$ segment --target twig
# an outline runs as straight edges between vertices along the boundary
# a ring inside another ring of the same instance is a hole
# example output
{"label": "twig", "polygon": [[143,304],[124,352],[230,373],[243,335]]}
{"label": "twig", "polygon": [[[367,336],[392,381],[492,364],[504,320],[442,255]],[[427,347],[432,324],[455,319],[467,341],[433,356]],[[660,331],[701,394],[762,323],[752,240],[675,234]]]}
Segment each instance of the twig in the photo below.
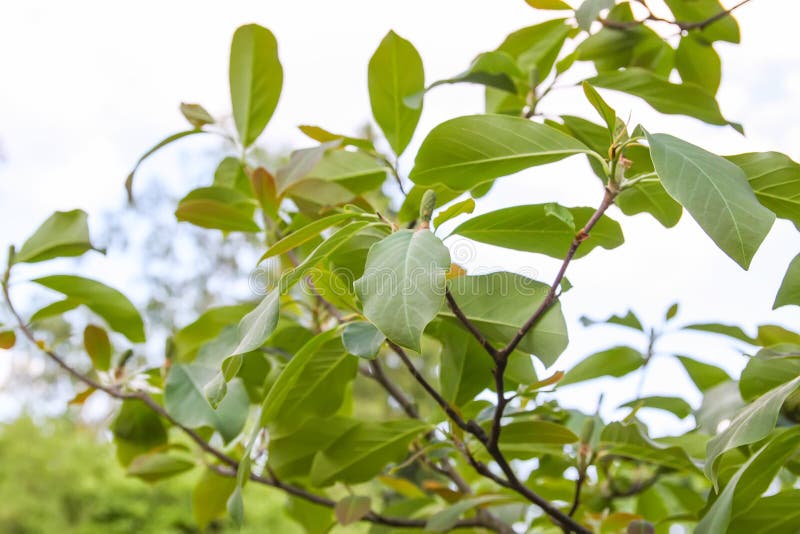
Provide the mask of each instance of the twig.
{"label": "twig", "polygon": [[453,313],[482,346],[492,358],[496,359],[498,351],[493,346],[480,331],[464,313],[458,305],[448,287],[445,294],[447,303]]}

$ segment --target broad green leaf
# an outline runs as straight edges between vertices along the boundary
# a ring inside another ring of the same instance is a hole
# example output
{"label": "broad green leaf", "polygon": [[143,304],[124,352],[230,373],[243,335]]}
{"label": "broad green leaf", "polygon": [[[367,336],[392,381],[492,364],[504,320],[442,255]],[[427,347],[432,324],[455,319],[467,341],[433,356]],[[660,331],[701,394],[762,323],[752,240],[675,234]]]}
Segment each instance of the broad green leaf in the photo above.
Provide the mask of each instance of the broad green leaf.
{"label": "broad green leaf", "polygon": [[638,317],[630,309],[626,315],[613,315],[604,320],[594,320],[582,315],[580,319],[581,325],[588,327],[597,324],[603,324],[605,323],[623,326],[643,332],[646,331]]}
{"label": "broad green leaf", "polygon": [[154,482],[180,474],[189,470],[195,466],[194,462],[184,457],[164,452],[156,452],[137,456],[128,466],[126,474],[141,479],[147,482]]}
{"label": "broad green leaf", "polygon": [[308,137],[321,143],[325,143],[333,141],[339,141],[344,145],[348,145],[369,151],[374,151],[375,147],[371,141],[367,139],[353,137],[341,134],[334,133],[318,126],[310,125],[301,125],[297,127]]}
{"label": "broad green leaf", "polygon": [[134,175],[144,160],[161,148],[184,137],[191,135],[203,133],[208,133],[200,129],[194,129],[192,130],[184,131],[173,134],[162,140],[142,155],[136,163],[126,179],[125,186],[129,202],[133,204],[133,195],[132,191]]}
{"label": "broad green leaf", "polygon": [[179,108],[181,113],[192,126],[199,129],[206,125],[215,123],[215,119],[210,114],[202,105],[194,103],[181,103]]}
{"label": "broad green leaf", "polygon": [[647,137],[656,171],[667,191],[684,206],[703,229],[725,253],[746,270],[752,258],[774,222],[775,215],[759,203],[747,181],[744,172],[734,164],[701,148],[666,134],[648,134]]}
{"label": "broad green leaf", "polygon": [[250,180],[241,161],[237,158],[228,156],[220,162],[215,171],[213,185],[235,189],[247,196],[253,196],[253,191]]}
{"label": "broad green leaf", "polygon": [[301,479],[309,475],[315,455],[329,446],[346,432],[360,424],[355,420],[337,416],[332,417],[314,418],[308,419],[299,427],[288,432],[282,429],[273,429],[270,433],[270,438],[268,446],[269,460],[269,465],[278,477],[290,480]]}
{"label": "broad green leaf", "polygon": [[253,309],[251,305],[234,305],[209,308],[194,321],[176,332],[173,337],[175,359],[180,362],[193,360],[198,350],[204,343],[216,339],[225,327],[238,324],[243,316]]}
{"label": "broad green leaf", "polygon": [[515,421],[503,426],[500,438],[500,447],[502,451],[508,458],[519,459],[529,459],[539,456],[543,447],[554,446],[561,446],[578,442],[580,438],[565,426],[553,422],[541,420],[529,420],[525,421]]}
{"label": "broad green leaf", "polygon": [[[701,22],[715,16],[725,10],[718,0],[664,0],[672,12],[676,20],[684,23]],[[720,40],[735,43],[740,42],[740,34],[738,25],[733,16],[725,16],[712,23],[702,30],[690,30],[690,33],[696,33],[707,42],[712,42]]]}
{"label": "broad green leaf", "polygon": [[448,318],[435,323],[428,333],[432,335],[441,342],[440,363],[438,376],[439,380],[439,391],[446,400],[458,406],[462,406],[473,399],[476,395],[489,387],[492,381],[492,375],[493,361],[482,346],[477,342],[471,334],[457,324],[455,319]]}
{"label": "broad green leaf", "polygon": [[373,116],[396,155],[400,155],[405,149],[412,138],[421,114],[422,107],[420,101],[419,106],[409,107],[403,99],[424,90],[424,71],[421,57],[412,44],[391,30],[384,38],[370,60],[368,70],[368,86]]}
{"label": "broad green leaf", "polygon": [[350,495],[338,501],[334,509],[334,513],[340,525],[346,526],[359,521],[370,511],[371,501],[370,497],[366,496]]}
{"label": "broad green leaf", "polygon": [[800,386],[800,376],[766,393],[746,406],[731,422],[729,426],[710,441],[707,448],[707,458],[705,468],[706,475],[717,485],[718,481],[718,459],[724,452],[740,446],[757,442],[767,436],[774,428],[782,405],[785,399]]}
{"label": "broad green leaf", "polygon": [[748,515],[748,509],[769,486],[776,473],[795,452],[800,444],[800,427],[795,427],[781,432],[752,455],[734,474],[727,483],[724,489],[706,512],[694,532],[700,534],[715,534],[719,532],[731,532],[728,528],[732,517],[739,515],[744,517]]}
{"label": "broad green leaf", "polygon": [[[459,277],[450,281],[450,290],[459,307],[487,338],[500,344],[508,343],[545,299],[549,289],[548,285],[517,274],[506,272],[496,272],[491,274]],[[566,324],[561,311],[560,303],[556,301],[522,340],[516,350],[537,356],[547,366],[551,366],[567,346],[568,340]],[[445,305],[440,313],[453,317],[452,311]]]}
{"label": "broad green leaf", "polygon": [[720,334],[739,340],[752,345],[758,344],[756,339],[747,335],[740,327],[715,323],[702,323],[684,326],[684,329]]}
{"label": "broad green leaf", "polygon": [[475,202],[473,198],[469,198],[454,204],[439,212],[434,219],[434,227],[438,229],[439,226],[456,217],[463,214],[471,214],[474,210],[475,206]]}
{"label": "broad green leaf", "polygon": [[800,509],[797,505],[800,494],[800,489],[788,490],[756,500],[752,507],[748,509],[746,513],[735,516],[732,520],[730,526],[730,532],[746,532],[750,534],[796,534],[800,528]]}
{"label": "broad green leaf", "polygon": [[510,34],[496,50],[510,55],[524,73],[529,74],[528,78],[532,78],[537,85],[546,79],[571,29],[564,19],[554,19],[536,25],[523,28]]}
{"label": "broad green leaf", "polygon": [[683,447],[661,444],[648,437],[643,427],[637,423],[627,424],[613,421],[603,428],[597,448],[600,454],[612,454],[684,471],[699,472],[697,465],[690,459]]}
{"label": "broad green leaf", "polygon": [[111,329],[122,334],[134,343],[145,342],[144,324],[139,313],[130,301],[121,293],[114,289],[94,280],[70,275],[54,275],[32,280],[33,282],[63,294],[71,301],[84,305],[106,321]]}
{"label": "broad green leaf", "polygon": [[[575,236],[575,229],[559,218],[551,215],[551,204],[539,204],[505,208],[474,217],[458,226],[452,233],[480,242],[512,249],[543,254],[559,259],[564,259]],[[613,249],[622,244],[624,240],[619,224],[608,217],[603,215],[597,223],[587,239],[575,253],[575,258],[583,257],[598,246],[608,249]],[[577,228],[583,227],[596,210],[588,208],[566,208],[572,215]]]}
{"label": "broad green leaf", "polygon": [[728,424],[744,408],[745,404],[741,397],[740,391],[737,383],[729,380],[714,386],[703,392],[703,398],[700,406],[694,415],[700,429],[703,433],[713,436]]}
{"label": "broad green leaf", "polygon": [[219,369],[204,362],[199,360],[191,364],[178,364],[171,367],[166,379],[164,391],[164,404],[167,412],[179,422],[189,428],[210,427],[219,432],[225,442],[229,442],[241,432],[248,414],[249,398],[241,380],[237,378],[227,384],[227,393],[215,410],[211,405],[204,392],[204,388],[218,373]]}
{"label": "broad green leaf", "polygon": [[308,177],[309,173],[320,163],[328,151],[340,147],[340,141],[333,141],[316,146],[295,150],[291,152],[288,162],[276,171],[276,181],[278,192],[282,193],[295,184]]}
{"label": "broad green leaf", "polygon": [[493,502],[509,500],[509,497],[502,495],[482,495],[475,497],[465,498],[435,514],[429,519],[425,527],[425,531],[436,532],[450,532],[463,514],[468,511]]}
{"label": "broad green leaf", "polygon": [[716,366],[683,356],[676,356],[686,371],[692,381],[701,392],[705,392],[710,389],[718,385],[731,380],[731,377],[723,370]]}
{"label": "broad green leaf", "polygon": [[237,190],[218,186],[196,188],[179,201],[175,214],[177,219],[204,228],[228,231],[258,232],[261,228],[254,222],[253,217],[256,205],[253,201]]}
{"label": "broad green leaf", "polygon": [[575,16],[580,28],[589,32],[591,25],[599,16],[602,10],[610,8],[614,6],[614,0],[583,0],[583,1],[576,11]]}
{"label": "broad green leaf", "polygon": [[559,386],[564,386],[605,376],[622,377],[636,370],[643,365],[644,359],[640,352],[626,346],[619,346],[593,354],[584,359],[567,372],[564,378],[559,382]]}
{"label": "broad green leaf", "polygon": [[643,68],[633,67],[621,71],[605,72],[586,81],[594,86],[602,88],[624,92],[643,99],[651,106],[661,113],[687,115],[711,124],[720,125],[728,125],[728,121],[723,117],[717,103],[712,95],[702,87],[694,84],[675,84]]}
{"label": "broad green leaf", "polygon": [[481,183],[517,172],[533,166],[554,162],[579,153],[589,154],[603,160],[579,141],[552,128],[523,118],[500,115],[475,115],[455,118],[436,126],[426,137],[417,155],[410,179],[418,185],[442,184],[456,191],[466,191]]}
{"label": "broad green leaf", "polygon": [[388,170],[386,163],[380,161],[372,156],[360,151],[331,150],[324,155],[308,174],[308,178],[331,182],[342,186],[352,193],[359,194],[379,188],[386,179]]}
{"label": "broad green leaf", "polygon": [[445,277],[450,265],[450,255],[443,243],[428,230],[400,230],[372,246],[368,255],[364,275],[355,282],[355,290],[363,304],[364,314],[386,337],[400,345],[419,351],[421,334],[429,322],[435,317],[443,302],[446,282]]}
{"label": "broad green leaf", "polygon": [[570,10],[573,8],[568,4],[561,0],[525,0],[528,5],[537,9],[554,10]]}
{"label": "broad green leaf", "polygon": [[13,256],[13,263],[34,263],[60,257],[70,257],[79,256],[93,248],[90,239],[86,213],[81,210],[74,210],[67,212],[54,212],[36,231]]}
{"label": "broad green leaf", "polygon": [[758,328],[758,334],[756,340],[756,344],[763,347],[767,347],[778,344],[787,343],[800,344],[800,334],[777,325],[760,325]]}
{"label": "broad green leaf", "polygon": [[317,504],[299,497],[295,497],[287,494],[286,503],[286,513],[292,519],[303,529],[302,532],[311,533],[326,533],[332,528],[335,523],[334,513],[331,508]]}
{"label": "broad green leaf", "polygon": [[152,410],[142,402],[138,400],[126,400],[121,403],[120,409],[111,425],[111,430],[114,436],[114,441],[117,447],[117,457],[120,463],[124,467],[128,466],[135,457],[153,450],[166,444],[167,440],[167,433],[161,418]]}
{"label": "broad green leaf", "polygon": [[94,368],[106,372],[109,368],[113,349],[106,331],[102,328],[91,324],[84,329],[83,338],[85,349],[92,361]]}
{"label": "broad green leaf", "polygon": [[633,408],[637,407],[658,409],[667,411],[682,419],[691,414],[692,410],[691,406],[683,399],[679,397],[665,396],[649,396],[630,401],[619,406]]}
{"label": "broad green leaf", "polygon": [[41,308],[32,314],[30,318],[30,322],[33,323],[55,316],[61,315],[80,306],[82,302],[68,298],[63,300],[54,302]]}
{"label": "broad green leaf", "polygon": [[[284,431],[288,431],[299,426],[302,422],[310,417],[324,417],[331,416],[338,411],[344,400],[348,387],[355,377],[358,367],[358,359],[349,354],[344,347],[340,338],[335,336],[329,339],[326,335],[326,341],[320,345],[313,344],[313,355],[307,359],[301,360],[301,365],[289,368],[292,362],[306,350],[305,346],[297,353],[284,370],[290,373],[288,379],[292,381],[285,390],[280,401],[281,407],[274,420],[275,424]],[[280,376],[272,388],[286,384]],[[315,343],[313,339],[309,344]]]}
{"label": "broad green leaf", "polygon": [[777,294],[772,308],[774,309],[787,305],[795,305],[800,306],[800,253],[791,261]]}
{"label": "broad green leaf", "polygon": [[236,480],[231,477],[222,476],[211,469],[207,468],[196,484],[192,496],[192,507],[195,520],[200,528],[204,529],[213,521],[220,518],[226,512],[226,503],[236,486]]}
{"label": "broad green leaf", "polygon": [[677,224],[682,214],[682,207],[667,192],[660,182],[640,182],[631,187],[624,190],[615,198],[615,203],[625,215],[633,215],[644,212],[649,213],[665,227],[670,228]]}
{"label": "broad green leaf", "polygon": [[299,349],[290,360],[270,389],[262,404],[261,424],[264,426],[276,420],[281,413],[287,398],[294,388],[306,368],[320,349],[335,338],[338,333],[334,328],[312,338]]}
{"label": "broad green leaf", "polygon": [[257,263],[259,263],[271,257],[277,256],[293,249],[317,237],[321,232],[346,220],[353,217],[353,214],[347,213],[335,213],[312,222],[291,233],[271,246],[262,256]]}
{"label": "broad green leaf", "polygon": [[606,124],[611,138],[615,137],[617,120],[616,112],[609,106],[597,91],[588,83],[585,80],[582,84],[583,89],[586,97]]}
{"label": "broad green leaf", "polygon": [[368,322],[361,321],[347,323],[342,331],[342,342],[348,353],[362,358],[373,359],[377,356],[380,349],[386,338],[375,326]]}
{"label": "broad green leaf", "polygon": [[279,99],[283,82],[283,70],[278,57],[278,46],[274,35],[267,29],[255,24],[248,24],[238,28],[234,34],[230,55],[229,78],[233,115],[240,141],[243,147],[248,147],[258,138],[273,115]]}
{"label": "broad green leaf", "polygon": [[739,382],[739,388],[743,399],[749,401],[787,382],[800,375],[800,345],[783,344],[773,346],[768,349],[761,350],[754,358],[750,358],[741,374]]}
{"label": "broad green leaf", "polygon": [[239,343],[230,355],[246,353],[256,349],[263,345],[275,329],[277,325],[279,313],[279,300],[280,294],[277,289],[272,289],[262,300],[257,307],[242,318],[238,327]]}
{"label": "broad green leaf", "polygon": [[800,165],[785,155],[777,152],[762,152],[758,153],[747,153],[726,157],[743,170],[758,200],[767,208],[774,212],[778,217],[792,221],[796,227],[800,229]]}
{"label": "broad green leaf", "polygon": [[351,429],[325,449],[319,452],[314,459],[311,472],[311,483],[317,487],[325,487],[337,482],[352,484],[363,482],[371,479],[382,471],[387,464],[398,461],[406,455],[411,441],[429,428],[427,424],[415,420],[402,419],[377,423],[362,423]]}
{"label": "broad green leaf", "polygon": [[696,84],[704,88],[712,95],[716,93],[721,81],[721,61],[713,46],[692,34],[690,34],[681,38],[675,57],[676,66],[683,82]]}

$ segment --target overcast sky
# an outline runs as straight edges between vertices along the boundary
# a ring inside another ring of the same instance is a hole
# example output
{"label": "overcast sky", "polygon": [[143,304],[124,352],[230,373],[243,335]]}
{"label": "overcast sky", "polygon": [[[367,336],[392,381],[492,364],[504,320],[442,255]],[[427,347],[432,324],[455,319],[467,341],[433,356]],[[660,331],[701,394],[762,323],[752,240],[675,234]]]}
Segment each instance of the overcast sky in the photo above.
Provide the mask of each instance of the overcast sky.
{"label": "overcast sky", "polygon": [[[334,131],[354,132],[369,119],[365,65],[382,37],[391,28],[414,43],[422,56],[429,82],[460,72],[477,53],[495,48],[508,33],[543,19],[522,0],[292,1],[211,1],[67,2],[48,0],[36,2],[4,2],[0,19],[0,221],[0,244],[19,243],[55,209],[84,208],[96,224],[100,213],[123,205],[123,179],[139,155],[167,134],[186,128],[177,108],[181,101],[201,103],[216,116],[229,115],[227,68],[230,39],[236,27],[252,21],[270,28],[278,38],[286,79],[280,105],[259,144],[275,151],[311,144],[294,128],[300,124],[317,124]],[[677,228],[667,231],[645,214],[626,219],[615,207],[609,214],[622,223],[627,243],[614,251],[597,250],[571,267],[568,276],[575,288],[562,299],[573,342],[556,367],[563,368],[592,352],[614,344],[644,342],[614,328],[585,330],[576,323],[583,313],[599,317],[633,308],[646,322],[658,325],[665,309],[674,301],[681,301],[681,322],[718,321],[741,325],[751,332],[763,322],[800,327],[800,311],[795,307],[771,311],[774,296],[790,259],[800,250],[800,236],[788,222],[779,220],[746,273],[717,249],[686,213]],[[725,116],[746,126],[747,138],[729,129],[704,125],[692,119],[659,115],[639,101],[604,92],[617,111],[651,130],[672,133],[722,154],[774,149],[800,159],[800,51],[795,36],[800,4],[786,0],[755,0],[736,12],[742,29],[742,45],[717,44],[724,68],[719,100]],[[510,205],[556,201],[573,206],[596,205],[603,194],[583,159],[573,159],[502,179],[478,208],[482,212]],[[482,111],[482,92],[478,87],[446,86],[429,93],[416,137],[400,167],[410,171],[414,151],[428,130],[449,117]],[[141,181],[158,179],[174,192],[187,190],[187,170],[216,146],[213,141],[190,138],[156,155],[141,168]],[[539,255],[506,252],[477,245],[468,265],[473,272],[503,268],[537,274],[544,282],[553,278],[559,262]],[[659,347],[665,351],[681,351],[736,371],[744,363],[731,341],[677,333]],[[655,360],[645,385],[647,393],[675,393],[676,388],[690,390],[687,380],[668,357]],[[638,378],[634,377],[611,389],[609,380],[593,384],[569,404],[593,407],[599,392],[607,389],[608,407],[630,399]],[[555,91],[542,108],[549,113],[578,109],[594,119],[579,90]],[[119,282],[111,272],[98,276],[110,283]]]}

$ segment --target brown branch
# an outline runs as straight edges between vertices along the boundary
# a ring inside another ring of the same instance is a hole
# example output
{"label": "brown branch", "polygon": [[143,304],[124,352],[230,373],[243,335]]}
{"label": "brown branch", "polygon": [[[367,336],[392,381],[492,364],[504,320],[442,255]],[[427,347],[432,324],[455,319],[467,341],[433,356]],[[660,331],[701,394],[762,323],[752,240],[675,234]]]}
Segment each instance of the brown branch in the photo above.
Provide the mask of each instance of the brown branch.
{"label": "brown branch", "polygon": [[419,419],[420,415],[418,410],[414,403],[406,397],[406,396],[386,375],[377,359],[369,362],[370,372],[364,374],[380,384],[385,389],[389,396],[397,402],[403,410],[410,418]]}
{"label": "brown branch", "polygon": [[445,294],[448,306],[453,313],[482,346],[492,358],[496,359],[498,351],[492,345],[459,307],[448,287]]}
{"label": "brown branch", "polygon": [[730,8],[719,12],[703,20],[691,22],[665,19],[654,14],[650,9],[645,2],[641,2],[648,11],[648,16],[641,20],[625,21],[615,21],[607,19],[598,19],[601,24],[605,27],[622,30],[627,30],[643,24],[647,21],[653,21],[666,23],[676,26],[682,31],[687,31],[695,29],[703,30],[712,24],[732,14],[732,12],[751,1],[752,0],[743,0]]}
{"label": "brown branch", "polygon": [[567,514],[572,518],[580,505],[582,488],[584,483],[586,479],[586,475],[585,470],[581,470],[575,485],[575,490],[573,499],[572,504]]}

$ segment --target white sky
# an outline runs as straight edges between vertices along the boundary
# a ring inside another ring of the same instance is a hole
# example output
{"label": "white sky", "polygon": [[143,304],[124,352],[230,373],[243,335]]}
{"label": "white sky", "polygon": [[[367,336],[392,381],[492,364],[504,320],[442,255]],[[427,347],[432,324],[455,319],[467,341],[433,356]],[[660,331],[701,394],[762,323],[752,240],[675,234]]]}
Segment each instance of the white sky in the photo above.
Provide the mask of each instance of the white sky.
{"label": "white sky", "polygon": [[[365,78],[367,61],[384,34],[391,28],[413,42],[422,54],[428,82],[460,72],[477,53],[494,48],[508,33],[543,19],[521,0],[488,1],[462,0],[353,1],[159,1],[119,2],[46,0],[37,2],[3,2],[0,19],[0,245],[19,243],[54,210],[81,207],[94,216],[123,204],[123,179],[138,156],[165,135],[186,128],[177,108],[181,101],[201,103],[215,115],[229,114],[227,67],[230,40],[236,26],[253,21],[270,28],[278,38],[286,79],[280,105],[259,144],[274,150],[311,144],[294,127],[299,124],[317,124],[334,131],[353,132],[370,117]],[[718,321],[739,324],[752,332],[757,324],[774,323],[799,328],[800,310],[791,307],[772,312],[771,304],[789,260],[800,250],[800,236],[788,222],[779,220],[746,273],[724,255],[686,214],[677,228],[667,231],[644,214],[628,219],[614,208],[610,215],[622,222],[627,244],[613,251],[598,250],[571,266],[568,276],[576,288],[562,299],[574,342],[556,367],[562,368],[597,350],[622,342],[644,343],[612,327],[586,330],[577,325],[577,317],[585,313],[597,318],[632,307],[645,321],[657,323],[672,301],[681,301],[681,322]],[[659,115],[639,101],[604,92],[623,117],[629,112],[651,130],[673,133],[721,154],[774,149],[800,160],[800,48],[795,37],[800,4],[786,0],[756,0],[736,12],[742,29],[742,46],[716,45],[725,66],[719,100],[725,116],[746,125],[747,139],[729,129],[703,125],[691,119]],[[575,159],[501,179],[478,211],[518,204],[558,201],[566,205],[596,205],[602,193],[584,161]],[[203,161],[216,142],[190,138],[152,158],[141,170],[140,180],[159,179],[181,192],[193,160]],[[482,92],[478,87],[444,86],[430,93],[410,155],[430,128],[449,117],[482,111]],[[559,262],[540,256],[478,246],[470,268],[488,270],[494,267],[538,272],[544,282],[553,278]],[[660,348],[681,351],[736,371],[743,363],[729,341],[677,333]],[[602,390],[610,408],[631,398],[638,377],[621,382],[600,380],[585,387],[577,400],[565,389],[570,404],[591,408]],[[673,393],[690,389],[687,380],[668,358],[655,359],[646,381],[646,393]],[[594,119],[579,90],[556,91],[542,107],[550,113],[579,110]],[[407,173],[414,161],[405,157],[400,166]],[[116,276],[107,271],[100,277],[113,285]],[[675,419],[654,418],[670,427]]]}

